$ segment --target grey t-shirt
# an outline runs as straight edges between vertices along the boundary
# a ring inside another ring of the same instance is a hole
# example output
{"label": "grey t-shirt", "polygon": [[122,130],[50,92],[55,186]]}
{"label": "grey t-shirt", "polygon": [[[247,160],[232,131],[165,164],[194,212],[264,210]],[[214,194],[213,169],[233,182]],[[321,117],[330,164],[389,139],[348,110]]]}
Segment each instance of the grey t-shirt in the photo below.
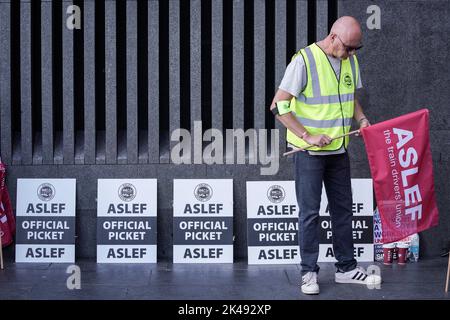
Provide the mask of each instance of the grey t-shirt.
{"label": "grey t-shirt", "polygon": [[[296,97],[298,97],[304,89],[306,85],[307,81],[307,74],[305,64],[302,55],[299,55],[291,61],[287,67],[279,88],[287,92]],[[327,55],[328,58],[335,72],[338,79],[340,75],[340,66],[341,62],[340,59]],[[345,153],[345,149],[343,145],[339,150],[333,151],[320,151],[322,152],[307,151],[312,155],[323,155],[338,154]],[[359,71],[358,76],[358,80],[357,84],[356,89],[362,88],[361,76]],[[291,147],[295,146],[289,145]]]}

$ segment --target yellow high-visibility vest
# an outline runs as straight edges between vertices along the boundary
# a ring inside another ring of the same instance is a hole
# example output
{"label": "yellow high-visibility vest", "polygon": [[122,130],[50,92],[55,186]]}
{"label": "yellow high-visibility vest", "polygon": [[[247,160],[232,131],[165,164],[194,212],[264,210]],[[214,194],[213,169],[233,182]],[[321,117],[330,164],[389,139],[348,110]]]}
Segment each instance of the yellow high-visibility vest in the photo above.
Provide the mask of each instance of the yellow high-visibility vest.
{"label": "yellow high-visibility vest", "polygon": [[[291,111],[311,135],[325,134],[333,138],[347,133],[350,131],[354,110],[354,95],[356,86],[358,81],[359,67],[357,59],[355,55],[341,61],[340,72],[340,78],[338,79],[330,62],[324,51],[315,43],[301,50],[292,59],[301,54],[305,63],[307,74],[307,85],[297,98],[293,98],[290,104]],[[312,147],[307,150],[313,151],[332,151],[340,149],[343,146],[348,147],[349,137],[343,137],[332,141],[330,144],[323,147]],[[287,130],[287,141],[297,147],[303,148],[309,145],[306,142],[289,130]]]}

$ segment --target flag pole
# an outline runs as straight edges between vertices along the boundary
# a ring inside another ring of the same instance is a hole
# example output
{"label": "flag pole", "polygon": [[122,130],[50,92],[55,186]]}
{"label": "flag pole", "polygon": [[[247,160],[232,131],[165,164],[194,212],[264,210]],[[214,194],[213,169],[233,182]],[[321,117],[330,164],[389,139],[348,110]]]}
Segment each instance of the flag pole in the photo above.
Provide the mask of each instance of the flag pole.
{"label": "flag pole", "polygon": [[[293,150],[287,152],[283,154],[283,156],[287,156],[294,153],[301,151],[306,150],[310,148],[316,146],[314,145],[310,145],[304,148],[296,148]],[[360,133],[360,130],[355,130],[348,133],[332,138],[331,137],[331,141],[341,138],[359,133]]]}
{"label": "flag pole", "polygon": [[445,291],[447,294],[448,290],[450,275],[450,250],[449,252],[448,266],[447,271],[446,282]]}
{"label": "flag pole", "polygon": [[4,269],[3,263],[3,259],[2,244],[2,239],[1,230],[0,232],[0,269],[4,270],[2,269]]}

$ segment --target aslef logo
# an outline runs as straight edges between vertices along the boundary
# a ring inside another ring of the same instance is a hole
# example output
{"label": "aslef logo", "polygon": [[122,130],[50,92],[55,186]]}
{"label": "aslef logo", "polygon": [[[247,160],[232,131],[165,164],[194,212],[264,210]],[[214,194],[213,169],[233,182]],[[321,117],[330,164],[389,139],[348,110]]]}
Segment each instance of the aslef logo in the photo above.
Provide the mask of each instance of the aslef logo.
{"label": "aslef logo", "polygon": [[274,203],[279,203],[283,201],[285,197],[285,191],[281,186],[277,185],[273,185],[268,189],[267,194],[267,196],[270,201]]}
{"label": "aslef logo", "polygon": [[352,79],[350,75],[351,74],[345,73],[344,76],[344,82],[347,88],[350,88],[352,85]]}
{"label": "aslef logo", "polygon": [[120,186],[118,190],[118,194],[120,199],[127,202],[131,201],[136,197],[137,193],[135,186],[129,183],[125,183]]}
{"label": "aslef logo", "polygon": [[204,202],[210,200],[213,194],[213,190],[211,186],[205,183],[203,183],[198,185],[197,185],[194,190],[194,195],[197,200]]}
{"label": "aslef logo", "polygon": [[39,186],[37,190],[37,197],[43,201],[49,201],[53,199],[56,193],[55,187],[52,184],[48,183],[44,183]]}

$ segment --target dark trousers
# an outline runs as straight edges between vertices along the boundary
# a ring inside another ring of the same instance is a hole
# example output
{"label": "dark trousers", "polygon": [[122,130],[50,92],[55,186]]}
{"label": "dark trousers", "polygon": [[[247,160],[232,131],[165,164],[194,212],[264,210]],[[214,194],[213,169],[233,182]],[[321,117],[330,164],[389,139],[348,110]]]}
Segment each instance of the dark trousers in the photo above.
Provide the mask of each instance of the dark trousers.
{"label": "dark trousers", "polygon": [[332,228],[332,239],[334,255],[338,262],[335,264],[338,269],[345,272],[352,270],[356,267],[357,263],[354,257],[354,251],[352,229],[352,195],[349,158],[347,153],[335,155],[311,155],[307,152],[300,151],[294,155],[296,196],[299,208],[299,241],[301,260],[302,274],[312,271],[319,272],[319,267],[317,263],[319,252],[319,213],[323,181],[329,204]]}

